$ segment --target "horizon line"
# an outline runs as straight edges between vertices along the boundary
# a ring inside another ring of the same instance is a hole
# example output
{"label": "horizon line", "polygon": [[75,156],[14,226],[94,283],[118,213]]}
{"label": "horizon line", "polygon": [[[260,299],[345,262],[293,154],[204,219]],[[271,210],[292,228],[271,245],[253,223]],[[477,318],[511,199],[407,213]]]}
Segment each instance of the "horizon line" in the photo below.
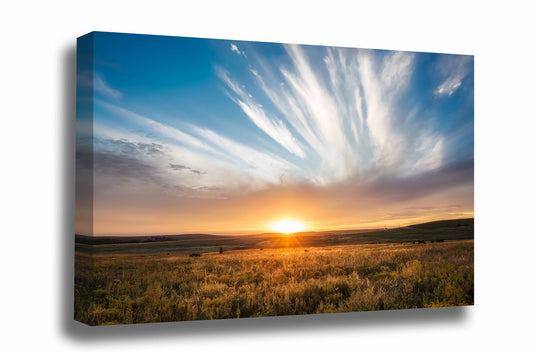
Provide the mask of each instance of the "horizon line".
{"label": "horizon line", "polygon": [[[108,234],[90,235],[74,232],[75,236],[96,237],[158,237],[171,236],[194,235],[226,236],[253,236],[267,234],[274,234],[287,235],[283,233],[271,231],[258,231],[256,232],[245,233],[231,232],[192,232],[170,233],[146,234]],[[385,227],[363,228],[338,228],[305,230],[292,233],[293,234],[300,234],[308,232],[329,232],[352,231],[374,231],[395,229],[434,222],[443,221],[475,219],[473,215],[473,217],[445,219],[436,219],[415,223],[408,223],[403,225],[392,227],[386,227],[387,223],[383,223]]]}

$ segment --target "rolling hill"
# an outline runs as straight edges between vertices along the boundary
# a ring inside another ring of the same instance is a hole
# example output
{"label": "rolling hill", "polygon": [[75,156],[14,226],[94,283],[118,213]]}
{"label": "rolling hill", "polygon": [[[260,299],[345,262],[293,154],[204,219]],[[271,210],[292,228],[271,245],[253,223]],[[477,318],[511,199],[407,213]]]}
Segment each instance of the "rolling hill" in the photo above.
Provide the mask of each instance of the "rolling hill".
{"label": "rolling hill", "polygon": [[76,252],[88,254],[135,254],[168,253],[199,253],[218,252],[221,248],[225,251],[249,249],[299,247],[319,247],[345,245],[417,242],[443,242],[449,240],[462,240],[474,238],[474,218],[435,221],[392,229],[378,230],[358,230],[307,232],[295,233],[290,235],[271,233],[243,236],[225,236],[205,234],[164,235],[158,236],[134,236],[124,237],[110,236],[96,237],[81,235],[75,235]]}

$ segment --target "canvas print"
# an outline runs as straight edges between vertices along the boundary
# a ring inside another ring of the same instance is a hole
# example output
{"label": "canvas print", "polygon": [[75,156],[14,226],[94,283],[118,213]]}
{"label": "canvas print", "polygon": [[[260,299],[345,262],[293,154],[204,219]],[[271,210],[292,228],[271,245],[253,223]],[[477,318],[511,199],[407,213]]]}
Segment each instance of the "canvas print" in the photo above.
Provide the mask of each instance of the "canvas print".
{"label": "canvas print", "polygon": [[239,318],[474,305],[474,57],[462,55],[129,34],[93,32],[77,39],[76,207],[74,319],[89,325],[101,325]]}

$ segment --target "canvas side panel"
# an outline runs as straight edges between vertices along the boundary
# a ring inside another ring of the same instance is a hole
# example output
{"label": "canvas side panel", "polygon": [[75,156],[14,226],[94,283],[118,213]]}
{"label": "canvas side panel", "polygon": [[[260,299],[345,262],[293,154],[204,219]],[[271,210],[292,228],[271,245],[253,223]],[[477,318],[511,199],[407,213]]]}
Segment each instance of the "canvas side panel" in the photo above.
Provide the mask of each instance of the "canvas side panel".
{"label": "canvas side panel", "polygon": [[77,62],[76,105],[76,138],[75,215],[75,249],[74,294],[74,320],[90,325],[90,315],[85,309],[93,302],[93,291],[94,259],[92,255],[92,246],[90,240],[93,236],[93,188],[94,182],[93,159],[93,124],[94,120],[93,95],[94,78],[93,69],[94,58],[93,51],[94,45],[93,34],[91,33],[77,39],[77,48],[76,52]]}
{"label": "canvas side panel", "polygon": [[93,51],[94,45],[93,34],[91,33],[77,39],[77,71],[76,106],[76,176],[75,231],[77,235],[82,235],[93,236],[93,186],[94,182],[93,163],[93,141],[94,137],[93,132],[94,111],[93,98],[94,72],[93,67]]}

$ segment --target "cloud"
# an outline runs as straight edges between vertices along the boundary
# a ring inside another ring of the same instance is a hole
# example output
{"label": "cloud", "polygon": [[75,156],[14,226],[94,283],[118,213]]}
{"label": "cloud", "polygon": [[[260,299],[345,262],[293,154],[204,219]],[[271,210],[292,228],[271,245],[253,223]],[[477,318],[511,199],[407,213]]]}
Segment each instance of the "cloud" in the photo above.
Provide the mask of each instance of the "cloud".
{"label": "cloud", "polygon": [[80,161],[86,160],[91,162],[94,170],[99,177],[104,176],[114,176],[120,179],[134,179],[142,181],[144,183],[160,183],[168,184],[167,177],[159,167],[159,162],[167,157],[164,151],[163,145],[156,143],[148,143],[130,140],[122,137],[118,139],[114,139],[106,137],[100,135],[93,138],[93,144],[91,149],[79,149],[79,153],[83,155],[92,154],[89,160],[80,156]]}
{"label": "cloud", "polygon": [[395,129],[394,102],[394,96],[387,96],[388,89],[394,84],[391,81],[396,77],[386,78],[384,82],[379,75],[379,71],[370,53],[364,53],[359,56],[359,75],[361,79],[361,84],[362,90],[361,94],[366,104],[366,117],[364,117],[364,123],[368,130],[368,138],[369,144],[372,148],[372,157],[374,162],[377,167],[386,168],[394,167],[402,158],[405,140],[402,137],[401,130]]}
{"label": "cloud", "polygon": [[[291,179],[303,179],[303,171],[282,157],[242,144],[208,129],[189,124],[184,126],[188,132],[167,125],[112,104],[96,100],[98,106],[106,109],[111,113],[130,120],[137,128],[117,130],[101,123],[95,125],[94,131],[98,141],[95,148],[105,151],[110,151],[116,154],[134,155],[158,169],[160,175],[166,175],[169,184],[176,184],[184,188],[199,189],[218,187],[228,190],[236,189],[243,191],[265,187],[270,184],[277,184],[286,176],[291,176]],[[168,172],[180,171],[180,166],[185,166],[191,174],[175,176]]]}
{"label": "cloud", "polygon": [[232,157],[232,164],[238,166],[241,171],[260,181],[265,181],[269,183],[279,183],[282,175],[291,175],[297,178],[298,174],[298,169],[294,165],[282,158],[268,153],[259,151],[246,145],[236,142],[221,135],[209,129],[196,127],[191,128],[201,137],[215,145],[219,149]]}
{"label": "cloud", "polygon": [[107,146],[112,145],[115,149],[119,150],[124,154],[131,155],[135,155],[144,154],[154,156],[163,154],[163,146],[160,144],[154,143],[134,142],[128,141],[125,139],[114,140],[110,139],[97,139],[97,144],[102,144]]}
{"label": "cloud", "polygon": [[397,51],[394,51],[389,53],[384,57],[380,76],[385,88],[390,91],[397,92],[405,89],[408,85],[413,71],[414,61],[415,57],[413,53]]}
{"label": "cloud", "polygon": [[[224,69],[218,68],[217,75],[226,88],[227,95],[254,125],[282,148],[274,149],[260,141],[248,144],[206,127],[176,121],[175,125],[166,124],[111,103],[95,99],[99,114],[126,119],[130,129],[117,131],[100,119],[94,128],[98,141],[96,148],[98,171],[118,179],[125,176],[133,183],[148,185],[155,189],[193,198],[228,198],[240,194],[293,185],[306,185],[327,190],[333,186],[344,185],[344,193],[354,198],[375,196],[383,193],[408,199],[410,194],[418,196],[458,183],[458,179],[442,179],[439,174],[450,177],[449,170],[444,170],[444,157],[449,138],[433,128],[432,119],[422,116],[420,107],[406,105],[404,98],[409,89],[417,57],[412,53],[330,48],[311,51],[302,46],[286,45],[287,60],[281,64],[257,60],[248,71],[250,78],[245,85],[233,78]],[[113,182],[109,179],[107,186],[112,189]],[[143,169],[143,173],[135,173],[134,169]]]}
{"label": "cloud", "polygon": [[238,48],[236,44],[231,43],[230,45],[231,51],[232,51],[238,54],[239,55],[244,55],[242,56],[246,57],[246,53]]}
{"label": "cloud", "polygon": [[122,96],[122,92],[110,86],[100,73],[92,72],[83,72],[78,74],[77,85],[81,87],[89,88],[107,98],[116,99],[120,98]]}
{"label": "cloud", "polygon": [[170,168],[172,168],[174,170],[178,170],[189,169],[189,168],[183,165],[173,164],[169,164]]}
{"label": "cloud", "polygon": [[246,227],[256,233],[267,222],[291,215],[309,224],[313,228],[342,228],[371,227],[378,223],[405,222],[408,218],[412,223],[449,218],[470,217],[473,209],[473,160],[466,160],[459,163],[450,164],[412,178],[389,176],[367,181],[354,179],[326,186],[319,186],[309,183],[276,184],[243,193],[237,190],[229,191],[223,187],[200,186],[189,189],[147,183],[123,182],[117,178],[109,179],[105,176],[98,177],[95,199],[96,221],[96,232],[102,233],[110,229],[113,223],[119,221],[117,231],[124,233],[188,232],[192,231],[205,232],[230,231],[237,229],[241,234]]}
{"label": "cloud", "polygon": [[[136,141],[134,137],[124,138],[117,140],[106,138],[95,138],[94,149],[78,149],[77,160],[82,170],[86,164],[91,164],[91,173],[94,172],[95,198],[100,201],[116,198],[128,200],[141,200],[151,195],[160,198],[194,198],[206,195],[206,190],[210,188],[214,190],[210,183],[210,177],[205,177],[206,173],[200,170],[180,163],[171,147],[160,144],[151,145]],[[214,193],[207,197],[215,198],[221,194]],[[215,178],[221,177],[218,173]]]}
{"label": "cloud", "polygon": [[300,144],[285,125],[283,121],[274,117],[269,116],[263,109],[261,104],[257,104],[252,100],[252,95],[244,92],[239,85],[233,82],[228,76],[226,72],[219,70],[219,76],[238,97],[232,97],[233,100],[242,110],[256,126],[290,152],[301,158],[305,158],[305,153]]}
{"label": "cloud", "polygon": [[474,164],[472,159],[468,159],[447,164],[436,169],[428,170],[415,176],[395,176],[391,175],[381,177],[365,185],[356,188],[357,193],[361,193],[362,189],[370,197],[387,201],[405,201],[420,198],[424,196],[445,191],[460,186],[473,186],[474,176]]}
{"label": "cloud", "polygon": [[119,98],[123,95],[120,91],[113,88],[99,75],[95,75],[94,78],[94,90],[105,96],[115,99]]}
{"label": "cloud", "polygon": [[140,159],[134,157],[130,157],[123,154],[118,154],[111,152],[94,151],[94,169],[95,173],[103,175],[113,175],[122,178],[133,178],[153,182],[158,180],[156,171],[151,164],[145,162]]}
{"label": "cloud", "polygon": [[176,142],[189,146],[195,149],[202,150],[217,156],[218,152],[206,143],[191,135],[179,129],[166,125],[144,116],[110,103],[98,100],[96,102],[114,113],[122,116],[128,118],[138,125],[150,131],[153,131]]}
{"label": "cloud", "polygon": [[[87,149],[81,139],[77,153],[77,169],[95,169],[95,208],[99,213],[99,220],[127,220],[133,231],[137,223],[150,230],[174,228],[163,223],[176,223],[178,230],[185,225],[220,225],[229,229],[246,219],[257,228],[258,217],[273,218],[296,213],[316,222],[351,226],[374,221],[416,217],[425,213],[447,217],[460,217],[461,213],[473,210],[473,159],[453,161],[459,157],[450,153],[450,146],[456,146],[459,132],[441,129],[435,123],[436,115],[427,104],[409,96],[410,90],[419,83],[420,55],[413,53],[287,45],[280,48],[287,54],[278,61],[268,61],[257,54],[243,72],[233,72],[217,67],[217,75],[230,104],[247,125],[245,130],[214,129],[211,125],[192,124],[168,117],[159,121],[157,115],[140,114],[116,101],[122,94],[108,85],[102,77],[96,89],[103,97],[95,99],[95,124],[88,132],[94,131],[94,150]],[[471,59],[454,56],[438,56],[428,79],[433,85],[428,93],[438,96],[450,96],[461,87],[472,70]],[[232,42],[229,48],[238,55],[246,54]],[[245,134],[259,139],[238,139]]]}
{"label": "cloud", "polygon": [[231,46],[231,50],[235,52],[240,55],[241,54],[238,48],[235,44],[231,43],[230,46]]}
{"label": "cloud", "polygon": [[437,65],[438,70],[444,78],[444,80],[434,91],[434,95],[439,96],[451,96],[462,84],[462,82],[465,77],[471,70],[472,56],[443,55]]}
{"label": "cloud", "polygon": [[[220,77],[237,96],[232,98],[256,125],[292,152],[286,142],[293,141],[306,152],[301,165],[312,166],[312,181],[322,186],[357,175],[361,176],[388,173],[413,174],[440,167],[442,152],[446,146],[446,139],[431,129],[431,120],[424,124],[413,125],[408,122],[418,119],[416,107],[412,107],[410,115],[405,116],[400,109],[404,95],[409,89],[416,61],[415,53],[395,52],[379,54],[374,51],[339,48],[327,48],[317,61],[317,55],[297,45],[285,45],[290,62],[284,65],[276,65],[260,60],[250,71],[257,87],[270,101],[270,105],[263,104],[261,110],[254,110],[260,103],[243,100],[250,95],[246,86],[228,78],[227,73],[221,70]],[[276,135],[272,126],[274,111],[282,114],[273,122],[293,132],[291,140],[283,139]],[[271,126],[267,128],[262,123],[269,121]]]}
{"label": "cloud", "polygon": [[288,45],[285,48],[291,59],[294,71],[287,68],[281,68],[280,70],[287,84],[286,92],[290,95],[289,106],[293,108],[300,121],[305,120],[309,129],[314,132],[305,140],[312,141],[316,138],[319,142],[317,153],[321,155],[321,162],[328,174],[335,178],[346,178],[349,167],[346,165],[350,158],[346,149],[348,145],[346,137],[343,131],[343,121],[334,98],[325,88],[324,81],[311,66],[306,55],[300,46]]}
{"label": "cloud", "polygon": [[462,82],[461,80],[462,78],[461,76],[457,76],[455,77],[451,77],[447,79],[434,91],[434,94],[438,96],[439,95],[444,95],[451,96],[456,90],[458,88],[461,86]]}
{"label": "cloud", "polygon": [[192,173],[198,174],[202,174],[202,172],[183,165],[169,163],[170,168],[176,171],[184,171],[182,170],[188,171]]}

